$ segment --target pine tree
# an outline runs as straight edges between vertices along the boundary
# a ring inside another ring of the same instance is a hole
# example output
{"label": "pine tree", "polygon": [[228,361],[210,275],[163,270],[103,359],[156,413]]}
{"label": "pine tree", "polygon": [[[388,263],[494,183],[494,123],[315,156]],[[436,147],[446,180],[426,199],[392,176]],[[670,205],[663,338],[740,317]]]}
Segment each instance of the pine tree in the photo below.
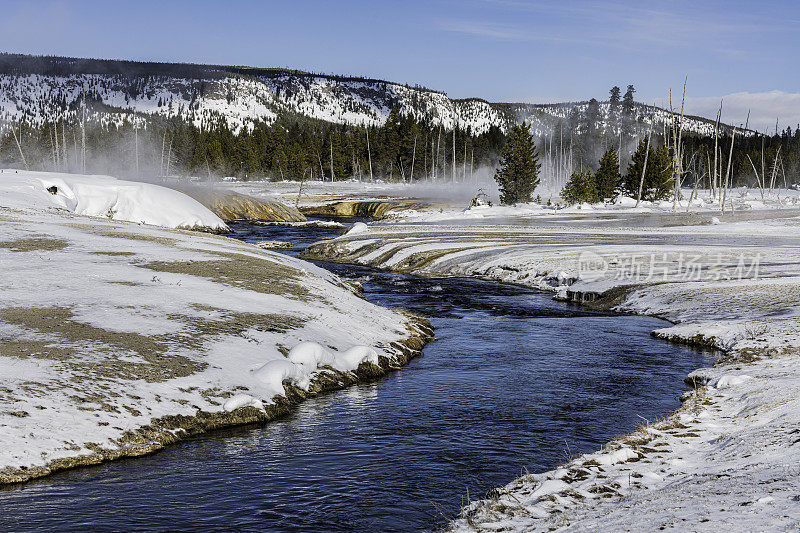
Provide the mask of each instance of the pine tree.
{"label": "pine tree", "polygon": [[[648,156],[648,143],[646,138],[640,140],[636,150],[632,156],[628,166],[624,186],[624,191],[626,195],[632,198],[637,198],[646,158],[649,166],[655,151],[650,147]],[[645,183],[648,178],[645,175]],[[644,183],[642,187],[644,194]]]}
{"label": "pine tree", "polygon": [[635,89],[633,85],[628,85],[627,89],[622,100],[622,116],[620,122],[620,131],[626,140],[632,140],[635,136],[635,126],[636,118],[634,97]]}
{"label": "pine tree", "polygon": [[569,180],[565,185],[560,194],[561,198],[569,205],[586,202],[593,203],[597,200],[597,191],[594,178],[589,171],[580,170],[573,172]]}
{"label": "pine tree", "polygon": [[621,90],[618,86],[613,86],[609,93],[609,122],[612,129],[612,133],[617,134],[619,131],[620,122]]}
{"label": "pine tree", "polygon": [[599,130],[598,126],[601,118],[599,103],[594,97],[589,102],[587,106],[584,118],[585,122],[585,126],[584,133],[592,140],[596,139]]}
{"label": "pine tree", "polygon": [[642,199],[648,201],[662,200],[670,196],[672,189],[672,160],[668,148],[662,145],[655,150],[651,144],[647,157],[647,139],[642,139],[633,155],[627,171],[624,187],[625,194],[633,198],[637,197],[646,156],[647,164],[644,179],[642,183]]}
{"label": "pine tree", "polygon": [[622,104],[622,109],[623,113],[626,117],[633,118],[634,112],[634,97],[635,89],[633,85],[628,85],[626,92],[623,97]]}
{"label": "pine tree", "polygon": [[604,154],[600,160],[599,167],[594,179],[598,201],[602,201],[606,199],[613,198],[622,183],[622,178],[619,171],[619,161],[616,149],[612,145]]}
{"label": "pine tree", "polygon": [[674,182],[673,165],[673,159],[668,148],[662,145],[656,150],[652,168],[652,173],[648,171],[650,182],[646,183],[647,189],[647,195],[645,199],[652,201],[665,199],[671,196]]}
{"label": "pine tree", "polygon": [[609,92],[610,95],[609,102],[612,109],[616,109],[620,104],[620,99],[621,89],[617,86],[613,86]]}
{"label": "pine tree", "polygon": [[507,140],[501,154],[500,166],[495,173],[495,179],[499,185],[501,203],[505,205],[532,201],[533,193],[539,182],[540,165],[533,137],[527,123],[523,123],[512,127],[509,132]]}

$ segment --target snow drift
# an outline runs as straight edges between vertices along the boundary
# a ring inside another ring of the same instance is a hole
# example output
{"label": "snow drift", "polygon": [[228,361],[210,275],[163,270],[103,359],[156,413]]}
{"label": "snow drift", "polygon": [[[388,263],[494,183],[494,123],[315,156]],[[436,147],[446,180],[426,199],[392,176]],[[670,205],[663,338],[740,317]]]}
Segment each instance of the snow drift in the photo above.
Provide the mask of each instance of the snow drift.
{"label": "snow drift", "polygon": [[198,229],[227,232],[228,228],[220,218],[196,200],[178,191],[153,184],[119,180],[110,176],[25,171],[5,169],[0,171],[0,206],[16,208],[61,209],[77,214],[175,228]]}

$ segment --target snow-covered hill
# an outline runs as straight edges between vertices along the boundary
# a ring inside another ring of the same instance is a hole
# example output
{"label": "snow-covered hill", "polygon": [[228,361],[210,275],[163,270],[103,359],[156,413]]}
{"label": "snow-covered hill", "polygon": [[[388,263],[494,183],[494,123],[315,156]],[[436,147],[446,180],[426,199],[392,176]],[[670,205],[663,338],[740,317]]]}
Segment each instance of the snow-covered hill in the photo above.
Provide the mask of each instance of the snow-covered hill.
{"label": "snow-covered hill", "polygon": [[[497,104],[478,99],[454,100],[441,92],[381,80],[313,74],[282,69],[255,69],[231,67],[32,57],[5,54],[0,57],[0,129],[20,120],[36,125],[51,121],[77,121],[84,92],[87,103],[87,120],[109,124],[120,124],[137,116],[140,121],[157,116],[171,118],[176,117],[202,128],[224,121],[234,132],[252,128],[257,123],[272,124],[281,119],[309,118],[337,124],[364,125],[382,125],[393,108],[450,130],[454,125],[481,134],[494,125],[504,131],[513,123],[528,120],[537,134],[548,135],[568,126],[570,113],[585,111],[588,102],[548,104]],[[713,133],[713,122],[703,118],[689,118],[685,123],[685,130],[706,134]],[[645,105],[637,105],[636,114],[645,130],[652,112]],[[608,103],[600,104],[600,129],[609,128]],[[669,111],[658,109],[655,115],[658,130],[669,118]]]}

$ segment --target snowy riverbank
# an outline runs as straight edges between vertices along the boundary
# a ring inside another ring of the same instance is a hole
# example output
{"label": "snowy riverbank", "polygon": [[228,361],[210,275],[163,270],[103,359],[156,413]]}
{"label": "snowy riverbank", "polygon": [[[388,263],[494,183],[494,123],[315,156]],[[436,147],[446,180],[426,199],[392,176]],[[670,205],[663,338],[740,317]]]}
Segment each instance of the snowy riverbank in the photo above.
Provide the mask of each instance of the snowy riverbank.
{"label": "snowy riverbank", "polygon": [[788,210],[708,224],[713,215],[667,215],[642,225],[641,215],[534,222],[523,225],[484,225],[384,224],[358,227],[346,235],[311,247],[306,256],[433,276],[472,276],[551,290],[566,298],[627,312],[657,315],[675,323],[654,333],[662,338],[723,349],[725,354],[713,368],[696,370],[688,380],[691,387],[680,410],[663,421],[645,421],[636,432],[610,443],[600,452],[579,457],[553,471],[525,476],[467,506],[452,525],[454,529],[502,530],[650,530],[660,528],[707,530],[731,527],[737,530],[795,529],[800,521],[798,466],[800,459],[800,297],[800,245],[798,212]]}
{"label": "snowy riverbank", "polygon": [[8,208],[63,211],[80,215],[166,227],[219,232],[228,231],[227,227],[221,219],[196,200],[176,190],[148,183],[119,180],[109,176],[27,171],[7,169],[0,171],[0,207]]}
{"label": "snowy riverbank", "polygon": [[[0,483],[22,481],[62,469],[119,457],[146,454],[178,440],[216,427],[273,419],[306,397],[380,375],[417,354],[431,333],[425,320],[370,304],[337,277],[314,265],[224,237],[118,221],[121,216],[149,224],[210,226],[221,222],[196,202],[172,190],[180,202],[157,193],[169,206],[147,203],[153,190],[140,183],[133,187],[109,178],[28,175],[5,180],[0,210],[0,295]],[[94,209],[112,200],[121,208],[110,218]],[[59,189],[55,196],[45,189],[53,185]],[[104,218],[87,218],[74,213],[93,214]]]}

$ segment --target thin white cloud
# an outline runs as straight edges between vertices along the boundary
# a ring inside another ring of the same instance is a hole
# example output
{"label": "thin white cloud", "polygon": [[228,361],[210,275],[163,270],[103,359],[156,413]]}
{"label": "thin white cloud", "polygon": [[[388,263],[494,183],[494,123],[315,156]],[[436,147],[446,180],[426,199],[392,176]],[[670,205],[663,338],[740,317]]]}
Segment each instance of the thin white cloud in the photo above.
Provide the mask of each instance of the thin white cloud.
{"label": "thin white cloud", "polygon": [[779,129],[783,130],[788,126],[795,128],[800,121],[800,93],[789,93],[776,90],[756,93],[746,92],[738,92],[719,97],[686,97],[686,112],[690,114],[714,118],[720,105],[720,100],[723,100],[723,109],[722,120],[728,123],[742,124],[747,120],[748,110],[750,113],[749,128],[774,134],[777,119]]}
{"label": "thin white cloud", "polygon": [[524,41],[557,42],[577,42],[573,39],[568,39],[563,37],[550,35],[545,34],[532,28],[523,29],[509,24],[494,23],[482,21],[456,20],[440,22],[440,27],[446,31],[487,38],[503,40]]}
{"label": "thin white cloud", "polygon": [[[645,7],[636,7],[625,3],[610,1],[565,2],[561,1],[483,0],[484,4],[506,12],[533,12],[546,28],[548,24],[560,27],[563,41],[584,42],[618,48],[635,48],[645,45],[674,48],[688,48],[703,46],[720,55],[741,57],[749,52],[745,44],[749,38],[758,39],[765,35],[800,32],[798,21],[785,19],[777,20],[773,14],[768,16],[754,9],[745,17],[738,11],[723,12],[699,8],[691,3],[673,4],[669,10]],[[478,36],[523,40],[534,40],[530,35],[542,28],[524,33],[514,26],[494,27],[483,22],[473,23],[463,22],[463,32]],[[570,34],[577,39],[569,39]]]}

